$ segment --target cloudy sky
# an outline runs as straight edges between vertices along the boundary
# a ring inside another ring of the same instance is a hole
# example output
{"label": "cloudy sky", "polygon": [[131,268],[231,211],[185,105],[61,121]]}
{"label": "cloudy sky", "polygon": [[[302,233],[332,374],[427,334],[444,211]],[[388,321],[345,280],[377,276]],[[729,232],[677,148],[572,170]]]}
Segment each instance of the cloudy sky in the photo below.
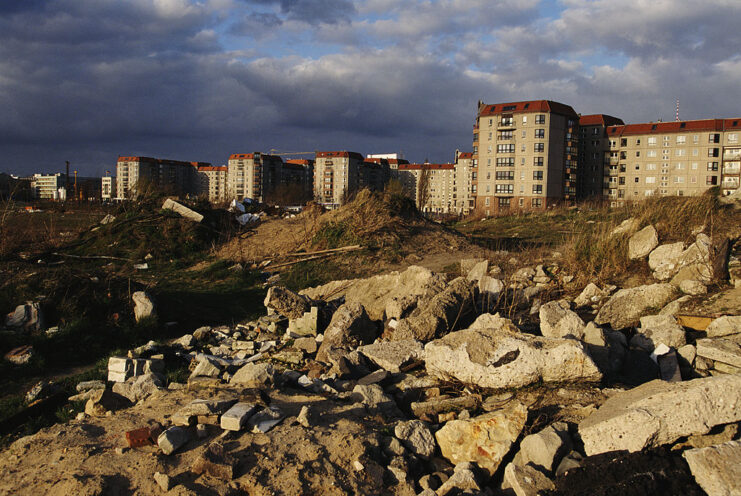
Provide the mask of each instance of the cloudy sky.
{"label": "cloudy sky", "polygon": [[580,113],[609,113],[632,123],[674,118],[675,98],[680,98],[682,119],[741,116],[741,29],[741,0],[447,0],[433,1],[411,0],[0,0],[0,171],[19,173],[62,171],[66,159],[84,175],[101,175],[114,168],[117,155],[142,155],[225,164],[230,153],[277,150],[281,151],[352,150],[363,154],[401,152],[411,161],[451,161],[456,148],[469,151],[477,100],[489,103],[546,98],[570,104]]}

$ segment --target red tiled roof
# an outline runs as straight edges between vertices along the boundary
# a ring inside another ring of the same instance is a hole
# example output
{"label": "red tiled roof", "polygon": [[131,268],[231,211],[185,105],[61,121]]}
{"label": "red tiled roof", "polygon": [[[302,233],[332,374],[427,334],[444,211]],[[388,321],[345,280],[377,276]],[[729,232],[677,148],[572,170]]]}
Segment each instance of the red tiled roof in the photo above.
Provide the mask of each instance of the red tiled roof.
{"label": "red tiled roof", "polygon": [[229,169],[225,166],[199,166],[198,169],[199,172],[205,172],[212,171],[221,172],[225,172]]}
{"label": "red tiled roof", "polygon": [[580,116],[579,121],[579,126],[589,126],[598,125],[607,126],[624,125],[624,121],[622,119],[612,116],[604,114],[592,114],[590,115],[584,115]]}
{"label": "red tiled roof", "polygon": [[458,154],[458,158],[461,159],[472,159],[473,157],[473,153],[469,152],[461,152]]}
{"label": "red tiled roof", "polygon": [[578,115],[571,106],[557,102],[546,100],[536,100],[532,101],[525,101],[519,102],[501,103],[490,105],[483,105],[480,110],[479,116],[497,115],[504,113],[511,113],[550,112],[571,117],[578,117]]}
{"label": "red tiled roof", "polygon": [[247,154],[233,154],[229,156],[229,160],[238,159],[251,159],[255,158],[253,153],[249,153]]}
{"label": "red tiled roof", "polygon": [[315,162],[313,160],[305,159],[289,159],[284,162],[287,164],[309,165],[311,165]]}
{"label": "red tiled roof", "polygon": [[455,164],[450,163],[444,164],[426,164],[400,164],[398,168],[401,170],[424,170],[422,169],[431,170],[451,170],[455,169]]}
{"label": "red tiled roof", "polygon": [[352,158],[360,160],[364,160],[363,156],[360,153],[348,151],[326,151],[322,152],[316,151],[316,158],[328,158],[335,157]]}
{"label": "red tiled roof", "polygon": [[[608,127],[607,132],[608,136],[621,136],[651,134],[665,134],[672,133],[708,131],[720,132],[729,129],[741,128],[741,118],[737,119],[710,119],[686,121],[679,121],[648,123],[633,124]],[[735,121],[736,125],[732,125]]]}

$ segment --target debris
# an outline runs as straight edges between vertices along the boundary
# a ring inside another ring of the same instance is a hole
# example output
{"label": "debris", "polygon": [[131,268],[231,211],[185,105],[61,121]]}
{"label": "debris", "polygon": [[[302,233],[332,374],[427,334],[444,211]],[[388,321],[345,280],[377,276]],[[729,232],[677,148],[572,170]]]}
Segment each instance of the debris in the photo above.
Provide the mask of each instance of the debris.
{"label": "debris", "polygon": [[165,455],[170,455],[190,440],[190,433],[188,429],[178,426],[173,426],[163,432],[158,436],[157,441],[158,446]]}
{"label": "debris", "polygon": [[179,203],[169,198],[165,200],[162,206],[162,210],[171,210],[177,213],[183,217],[194,222],[199,223],[203,220],[204,216]]}
{"label": "debris", "polygon": [[628,259],[633,260],[643,258],[649,255],[658,245],[658,235],[656,229],[651,225],[649,225],[634,234],[629,238],[628,249]]}
{"label": "debris", "polygon": [[358,347],[358,352],[380,367],[392,373],[398,373],[407,365],[416,361],[424,359],[424,349],[421,342],[414,340],[400,340],[396,341],[381,341],[371,344]]}
{"label": "debris", "polygon": [[720,445],[697,449],[686,450],[682,455],[689,465],[693,476],[699,485],[710,495],[736,495],[741,494],[741,441],[730,441]]}
{"label": "debris", "polygon": [[7,315],[5,319],[5,326],[14,329],[30,332],[42,330],[45,327],[44,322],[44,316],[39,302],[32,302],[30,301],[22,305],[17,306],[15,310]]}
{"label": "debris", "polygon": [[133,448],[144,446],[152,444],[149,426],[140,428],[128,431],[125,433],[125,437],[128,444],[128,447]]}
{"label": "debris", "polygon": [[236,463],[235,459],[227,452],[222,444],[218,443],[212,443],[206,449],[193,463],[191,470],[194,474],[203,474],[223,480],[231,480],[234,476],[234,467]]}
{"label": "debris", "polygon": [[435,440],[428,427],[422,420],[399,421],[395,427],[395,436],[414,454],[427,461],[434,454],[436,447]]}
{"label": "debris", "polygon": [[137,291],[132,294],[132,299],[134,303],[134,313],[136,322],[139,322],[145,319],[156,315],[154,303],[146,292],[142,291]]}
{"label": "debris", "polygon": [[622,289],[616,292],[601,308],[594,320],[597,325],[609,324],[615,330],[626,328],[636,323],[640,318],[653,309],[661,308],[674,298],[677,290],[670,284],[660,283],[627,289]]}
{"label": "debris", "polygon": [[253,415],[248,421],[248,425],[252,427],[252,432],[258,432],[265,433],[267,432],[283,420],[284,416],[281,410],[275,407],[268,407]]}
{"label": "debris", "polygon": [[585,323],[575,312],[571,311],[568,302],[563,300],[549,302],[541,306],[539,312],[541,334],[546,337],[550,337],[561,338],[571,336],[577,339],[583,339]]}
{"label": "debris", "polygon": [[231,408],[221,415],[220,425],[223,430],[238,431],[243,429],[250,417],[254,414],[257,409],[257,405],[250,403],[238,402],[231,407]]}
{"label": "debris", "polygon": [[159,472],[155,472],[154,476],[154,480],[163,491],[168,492],[172,489],[174,485],[171,478],[167,475]]}

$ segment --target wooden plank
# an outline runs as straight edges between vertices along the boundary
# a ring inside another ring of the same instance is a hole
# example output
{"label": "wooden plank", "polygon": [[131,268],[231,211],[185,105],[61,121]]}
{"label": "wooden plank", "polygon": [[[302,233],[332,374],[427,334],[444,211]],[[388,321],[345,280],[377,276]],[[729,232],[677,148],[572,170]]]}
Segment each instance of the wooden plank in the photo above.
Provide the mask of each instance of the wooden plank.
{"label": "wooden plank", "polygon": [[713,317],[700,316],[688,315],[677,315],[676,318],[678,323],[683,326],[698,331],[704,331],[708,326],[714,319]]}

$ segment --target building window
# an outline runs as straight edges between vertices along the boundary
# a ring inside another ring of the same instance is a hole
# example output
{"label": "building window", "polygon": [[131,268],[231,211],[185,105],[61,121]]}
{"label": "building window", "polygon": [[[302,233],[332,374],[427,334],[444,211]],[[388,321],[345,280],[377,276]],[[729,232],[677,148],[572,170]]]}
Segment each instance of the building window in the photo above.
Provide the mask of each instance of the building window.
{"label": "building window", "polygon": [[535,138],[537,139],[541,139],[545,138],[545,129],[536,129],[535,132]]}
{"label": "building window", "polygon": [[500,209],[506,208],[510,208],[511,198],[499,198],[498,201],[498,205]]}
{"label": "building window", "polygon": [[544,143],[535,143],[534,146],[534,152],[544,152]]}
{"label": "building window", "polygon": [[677,156],[685,156],[686,154],[686,149],[683,149],[679,148],[681,149],[676,149],[675,154]]}
{"label": "building window", "polygon": [[626,177],[623,176],[619,177],[619,183],[620,185],[624,185],[625,183],[625,178]]}
{"label": "building window", "polygon": [[522,117],[522,124],[525,125],[527,124],[527,119],[528,119],[526,115]]}
{"label": "building window", "polygon": [[514,180],[514,171],[497,171],[496,174],[496,180]]}
{"label": "building window", "polygon": [[707,170],[710,171],[718,171],[719,162],[708,162],[707,165]]}
{"label": "building window", "polygon": [[535,124],[545,124],[545,115],[543,114],[537,114],[535,118]]}
{"label": "building window", "polygon": [[543,180],[543,171],[541,170],[535,170],[537,171],[533,171],[533,180]]}
{"label": "building window", "polygon": [[501,144],[497,145],[497,153],[514,153],[515,151],[515,144]]}
{"label": "building window", "polygon": [[728,136],[728,142],[733,143],[737,143],[738,141],[738,134],[736,133],[729,133]]}
{"label": "building window", "polygon": [[531,199],[531,206],[534,208],[538,208],[542,207],[542,199],[540,198],[535,198]]}
{"label": "building window", "polygon": [[656,181],[656,177],[652,177],[654,176],[650,177],[646,177],[646,184],[654,184]]}
{"label": "building window", "polygon": [[512,184],[496,184],[495,187],[495,193],[500,194],[512,194],[514,191],[514,185]]}
{"label": "building window", "polygon": [[544,164],[544,157],[534,157],[533,161],[533,165],[536,166],[541,166],[541,168]]}
{"label": "building window", "polygon": [[714,133],[710,133],[709,136],[708,142],[711,143],[719,143],[720,141],[720,134]]}
{"label": "building window", "polygon": [[647,141],[648,145],[651,146],[655,146],[656,144],[656,137],[649,137]]}
{"label": "building window", "polygon": [[684,183],[684,176],[675,176],[674,178],[674,182],[677,183]]}
{"label": "building window", "polygon": [[532,189],[532,193],[535,194],[542,194],[543,188],[544,187],[540,184],[535,184],[537,185],[533,185]]}
{"label": "building window", "polygon": [[518,203],[519,207],[523,207],[524,205],[524,198],[519,198]]}
{"label": "building window", "polygon": [[490,206],[490,197],[486,197],[485,200],[485,206]]}
{"label": "building window", "polygon": [[513,138],[513,134],[514,132],[510,130],[506,131],[501,131],[497,133],[497,139],[500,140],[510,140]]}
{"label": "building window", "polygon": [[514,167],[515,165],[515,158],[513,157],[499,157],[497,158],[496,159],[496,167]]}
{"label": "building window", "polygon": [[621,142],[620,146],[623,147],[627,146],[627,138],[621,138]]}
{"label": "building window", "polygon": [[717,176],[707,176],[706,179],[706,185],[716,185],[718,184],[717,180]]}

